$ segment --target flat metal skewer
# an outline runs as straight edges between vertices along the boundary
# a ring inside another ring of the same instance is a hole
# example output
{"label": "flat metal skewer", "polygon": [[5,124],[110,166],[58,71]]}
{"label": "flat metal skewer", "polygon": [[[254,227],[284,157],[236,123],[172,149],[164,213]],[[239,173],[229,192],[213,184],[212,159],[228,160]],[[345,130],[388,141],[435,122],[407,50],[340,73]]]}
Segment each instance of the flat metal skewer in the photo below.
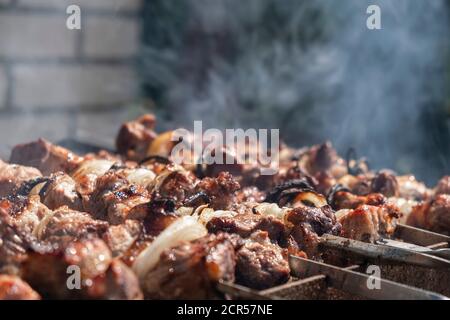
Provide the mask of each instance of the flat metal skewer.
{"label": "flat metal skewer", "polygon": [[397,224],[394,235],[395,238],[400,239],[404,241],[422,246],[427,246],[432,245],[437,243],[446,242],[450,244],[450,237],[442,234],[433,232],[419,228],[414,227],[402,224]]}
{"label": "flat metal skewer", "polygon": [[450,268],[450,261],[442,258],[427,254],[396,247],[392,247],[363,242],[355,240],[332,235],[325,234],[321,236],[320,244],[322,247],[339,250],[374,260],[378,261],[382,260],[400,263],[404,263],[433,268]]}
{"label": "flat metal skewer", "polygon": [[[449,300],[445,296],[432,292],[401,284],[391,281],[378,278],[346,269],[337,267],[323,263],[294,256],[290,256],[289,259],[291,270],[296,277],[307,277],[315,275],[322,274],[326,276],[329,284],[331,287],[358,295],[364,298],[382,300]],[[379,287],[370,289],[368,283],[375,280],[379,282]]]}

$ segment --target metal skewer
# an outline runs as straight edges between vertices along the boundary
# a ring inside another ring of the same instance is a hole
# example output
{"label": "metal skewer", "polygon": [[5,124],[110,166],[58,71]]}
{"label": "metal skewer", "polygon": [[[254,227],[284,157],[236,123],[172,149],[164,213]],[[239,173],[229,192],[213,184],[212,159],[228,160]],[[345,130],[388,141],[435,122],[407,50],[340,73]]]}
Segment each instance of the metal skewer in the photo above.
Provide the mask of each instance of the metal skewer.
{"label": "metal skewer", "polygon": [[321,238],[320,244],[322,247],[335,249],[353,254],[374,260],[381,260],[390,261],[398,263],[406,263],[425,267],[436,268],[450,268],[450,261],[433,255],[413,251],[401,248],[362,242],[355,240],[327,234],[323,234]]}
{"label": "metal skewer", "polygon": [[421,253],[428,254],[440,257],[445,259],[450,260],[450,249],[446,248],[440,249],[430,249],[430,248],[417,245],[405,242],[388,239],[381,239],[376,242],[378,244],[411,251]]}
{"label": "metal skewer", "polygon": [[373,280],[373,276],[368,275],[322,263],[294,256],[290,256],[289,261],[292,273],[299,277],[306,277],[321,274],[326,275],[330,285],[334,288],[355,294],[370,299],[374,299],[381,300],[385,299],[390,300],[448,300],[448,298],[442,295],[433,292],[420,289],[401,284],[391,281],[377,278],[380,284],[379,288],[370,289],[368,285],[369,281]]}

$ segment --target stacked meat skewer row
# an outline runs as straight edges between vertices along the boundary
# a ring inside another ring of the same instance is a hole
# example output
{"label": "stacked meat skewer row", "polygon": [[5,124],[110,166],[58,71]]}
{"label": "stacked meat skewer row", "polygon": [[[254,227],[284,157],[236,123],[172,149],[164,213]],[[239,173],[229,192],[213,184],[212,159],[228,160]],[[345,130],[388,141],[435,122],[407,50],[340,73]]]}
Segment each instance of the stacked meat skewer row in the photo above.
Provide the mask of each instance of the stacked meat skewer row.
{"label": "stacked meat skewer row", "polygon": [[[117,139],[118,155],[102,152],[80,156],[44,140],[16,146],[8,163],[0,162],[0,271],[0,298],[30,298],[136,299],[147,298],[213,298],[224,297],[215,289],[218,281],[234,282],[256,289],[270,288],[288,281],[291,275],[287,258],[289,254],[320,260],[318,245],[321,234],[328,233],[365,241],[371,241],[393,233],[398,218],[405,219],[412,224],[440,232],[450,232],[449,177],[443,178],[434,192],[410,177],[398,177],[390,171],[370,172],[364,162],[342,160],[328,143],[297,151],[282,145],[280,171],[274,176],[262,176],[253,164],[236,165],[181,166],[173,163],[169,156],[173,144],[170,132],[157,135],[153,130],[155,119],[150,114],[122,126]],[[80,288],[72,289],[68,284],[70,266],[78,266],[81,277]]]}

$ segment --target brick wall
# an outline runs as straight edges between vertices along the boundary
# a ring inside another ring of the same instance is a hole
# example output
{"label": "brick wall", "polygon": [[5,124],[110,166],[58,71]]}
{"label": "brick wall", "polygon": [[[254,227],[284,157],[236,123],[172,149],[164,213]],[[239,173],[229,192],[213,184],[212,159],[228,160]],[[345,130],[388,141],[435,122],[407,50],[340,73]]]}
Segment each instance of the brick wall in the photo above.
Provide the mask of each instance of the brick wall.
{"label": "brick wall", "polygon": [[[136,72],[136,62],[140,44],[141,18],[141,0],[0,0],[0,157],[6,158],[12,145],[42,136],[55,142],[68,137],[89,140],[95,143],[110,145],[119,124],[125,119],[130,117],[139,95],[139,89]],[[81,30],[70,30],[66,28],[66,7],[71,4],[78,4],[81,9]]]}

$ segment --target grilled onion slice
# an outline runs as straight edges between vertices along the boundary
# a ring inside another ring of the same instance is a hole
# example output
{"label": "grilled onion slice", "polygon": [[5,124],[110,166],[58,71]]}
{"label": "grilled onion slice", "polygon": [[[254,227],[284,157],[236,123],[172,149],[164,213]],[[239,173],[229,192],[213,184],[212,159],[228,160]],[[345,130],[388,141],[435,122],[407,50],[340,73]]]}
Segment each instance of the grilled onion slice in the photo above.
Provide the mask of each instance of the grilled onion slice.
{"label": "grilled onion slice", "polygon": [[72,176],[76,181],[83,177],[83,176],[90,175],[100,176],[104,174],[113,166],[114,162],[107,160],[95,159],[93,160],[88,160],[83,162],[76,170],[72,175]]}
{"label": "grilled onion slice", "polygon": [[202,224],[197,221],[197,219],[191,216],[183,216],[175,221],[168,227],[145,249],[137,257],[133,265],[134,270],[140,279],[143,279],[148,272],[153,269],[159,260],[162,252],[179,244],[184,241],[191,241],[207,235],[207,230]]}

